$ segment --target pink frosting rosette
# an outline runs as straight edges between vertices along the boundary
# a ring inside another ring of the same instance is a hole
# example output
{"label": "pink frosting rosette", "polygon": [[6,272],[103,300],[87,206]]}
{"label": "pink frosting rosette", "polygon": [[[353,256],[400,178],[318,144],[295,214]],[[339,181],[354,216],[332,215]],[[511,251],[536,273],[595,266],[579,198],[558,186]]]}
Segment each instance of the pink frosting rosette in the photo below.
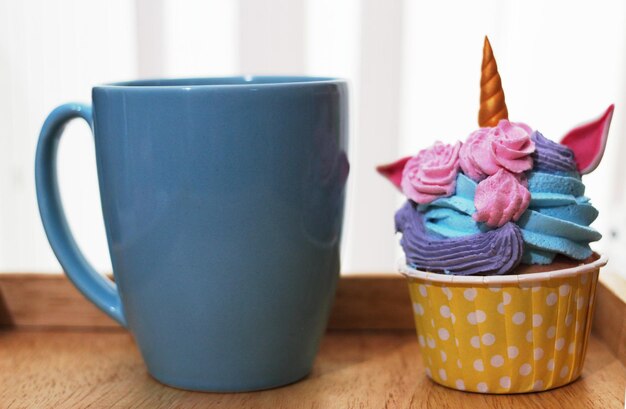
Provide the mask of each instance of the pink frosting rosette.
{"label": "pink frosting rosette", "polygon": [[461,170],[469,177],[478,182],[491,175],[497,173],[500,169],[504,169],[512,173],[519,174],[532,168],[533,164],[531,155],[535,149],[535,145],[531,138],[532,129],[527,124],[510,122],[505,119],[501,119],[496,127],[481,128],[471,134],[461,148],[459,153]]}
{"label": "pink frosting rosette", "polygon": [[460,141],[453,145],[445,144],[438,141],[432,147],[422,150],[415,156],[409,159],[404,167],[402,175],[401,186],[403,192],[410,199],[421,204],[427,204],[440,197],[450,196],[455,192],[456,184],[456,179],[459,169],[459,152],[461,148]]}
{"label": "pink frosting rosette", "polygon": [[520,180],[520,176],[517,176],[504,169],[500,169],[495,174],[488,177],[479,183],[476,189],[474,203],[476,208],[476,212],[472,217],[479,222],[483,222],[492,227],[499,227],[512,220],[517,221],[529,205],[531,197],[530,193],[525,185],[525,180]]}

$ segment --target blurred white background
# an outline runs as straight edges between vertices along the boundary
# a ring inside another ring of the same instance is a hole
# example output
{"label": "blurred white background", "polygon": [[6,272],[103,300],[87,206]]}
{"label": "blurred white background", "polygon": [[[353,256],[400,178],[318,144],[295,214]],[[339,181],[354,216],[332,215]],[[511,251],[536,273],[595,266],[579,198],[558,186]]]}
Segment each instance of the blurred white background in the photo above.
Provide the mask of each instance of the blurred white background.
{"label": "blurred white background", "polygon": [[[606,237],[597,247],[618,258],[625,245],[619,234],[626,228],[623,165],[618,159],[626,153],[624,139],[626,95],[626,1],[514,1],[256,0],[126,0],[104,1],[58,0],[0,1],[0,271],[57,272],[61,270],[46,241],[37,210],[34,187],[33,160],[39,128],[51,108],[68,101],[89,101],[92,85],[142,77],[216,76],[242,74],[302,74],[347,77],[351,87],[351,172],[344,239],[343,268],[345,272],[389,272],[395,270],[398,248],[393,228],[393,213],[403,199],[389,184],[375,173],[374,166],[418,151],[438,139],[449,141],[463,138],[477,127],[480,67],[484,34],[490,35],[503,81],[511,120],[524,121],[556,141],[576,124],[600,115],[611,102],[617,103],[606,156],[598,170],[585,177],[587,193],[602,213],[595,225]],[[81,247],[98,270],[111,270],[100,209],[93,145],[87,126],[79,121],[70,125],[62,142],[59,162],[62,193],[68,217]]]}

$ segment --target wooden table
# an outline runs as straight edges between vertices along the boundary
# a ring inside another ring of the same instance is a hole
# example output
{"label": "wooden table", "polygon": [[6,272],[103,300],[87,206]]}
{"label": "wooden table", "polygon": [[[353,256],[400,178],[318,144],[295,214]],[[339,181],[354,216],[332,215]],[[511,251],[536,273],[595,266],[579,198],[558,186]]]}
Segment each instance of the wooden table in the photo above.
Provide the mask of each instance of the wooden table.
{"label": "wooden table", "polygon": [[573,384],[551,391],[521,395],[485,395],[460,392],[442,387],[428,380],[424,374],[405,281],[395,275],[343,277],[340,281],[329,327],[311,375],[303,381],[278,389],[253,393],[221,394],[189,392],[163,386],[149,376],[131,336],[85,300],[62,275],[0,274],[0,408],[195,408],[402,408],[562,408],[575,409],[580,408],[623,409],[626,378],[626,302],[604,285],[598,286],[594,326],[582,378]]}
{"label": "wooden table", "polygon": [[599,339],[592,338],[583,377],[573,384],[549,392],[520,395],[484,395],[459,392],[439,386],[425,377],[417,343],[413,331],[331,331],[326,336],[312,374],[301,382],[282,388],[255,393],[221,394],[189,392],[163,386],[148,376],[131,336],[124,331],[106,330],[81,332],[8,330],[0,332],[0,408],[96,408],[105,407],[128,408],[372,408],[596,408],[608,409],[624,407],[625,368]]}

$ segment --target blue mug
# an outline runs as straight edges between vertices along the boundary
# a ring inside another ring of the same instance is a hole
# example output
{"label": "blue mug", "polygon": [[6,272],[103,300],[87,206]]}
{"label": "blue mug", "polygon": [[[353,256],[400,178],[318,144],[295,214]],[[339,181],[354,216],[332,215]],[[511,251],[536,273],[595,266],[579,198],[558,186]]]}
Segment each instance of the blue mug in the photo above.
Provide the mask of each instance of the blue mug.
{"label": "blue mug", "polygon": [[[49,242],[65,272],[83,295],[133,334],[150,374],[165,385],[203,391],[250,391],[281,386],[303,378],[310,372],[331,308],[339,272],[339,254],[345,184],[348,173],[347,146],[347,87],[344,81],[330,78],[296,77],[236,77],[134,81],[94,87],[92,94],[93,106],[73,103],[55,108],[43,124],[36,153],[36,186],[40,213]],[[83,118],[93,129],[101,202],[115,284],[97,273],[76,246],[63,212],[56,176],[57,147],[65,124],[74,118]]]}

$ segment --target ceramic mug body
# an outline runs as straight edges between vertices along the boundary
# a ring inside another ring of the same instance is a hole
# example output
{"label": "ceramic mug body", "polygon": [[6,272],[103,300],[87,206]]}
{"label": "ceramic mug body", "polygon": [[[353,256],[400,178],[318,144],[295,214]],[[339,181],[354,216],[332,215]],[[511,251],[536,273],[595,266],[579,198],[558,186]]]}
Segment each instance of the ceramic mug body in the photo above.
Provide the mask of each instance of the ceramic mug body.
{"label": "ceramic mug body", "polygon": [[339,252],[345,184],[348,172],[347,150],[347,90],[345,82],[324,78],[292,77],[235,78],[160,80],[123,83],[93,88],[93,127],[103,214],[117,290],[93,275],[74,244],[63,218],[53,173],[55,149],[64,121],[78,115],[90,121],[88,106],[67,105],[52,113],[43,128],[37,155],[37,187],[42,218],[52,246],[69,276],[84,294],[133,333],[150,373],[163,383],[187,389],[218,391],[245,391],[280,386],[303,378],[310,370],[323,333],[334,294],[339,271]]}

